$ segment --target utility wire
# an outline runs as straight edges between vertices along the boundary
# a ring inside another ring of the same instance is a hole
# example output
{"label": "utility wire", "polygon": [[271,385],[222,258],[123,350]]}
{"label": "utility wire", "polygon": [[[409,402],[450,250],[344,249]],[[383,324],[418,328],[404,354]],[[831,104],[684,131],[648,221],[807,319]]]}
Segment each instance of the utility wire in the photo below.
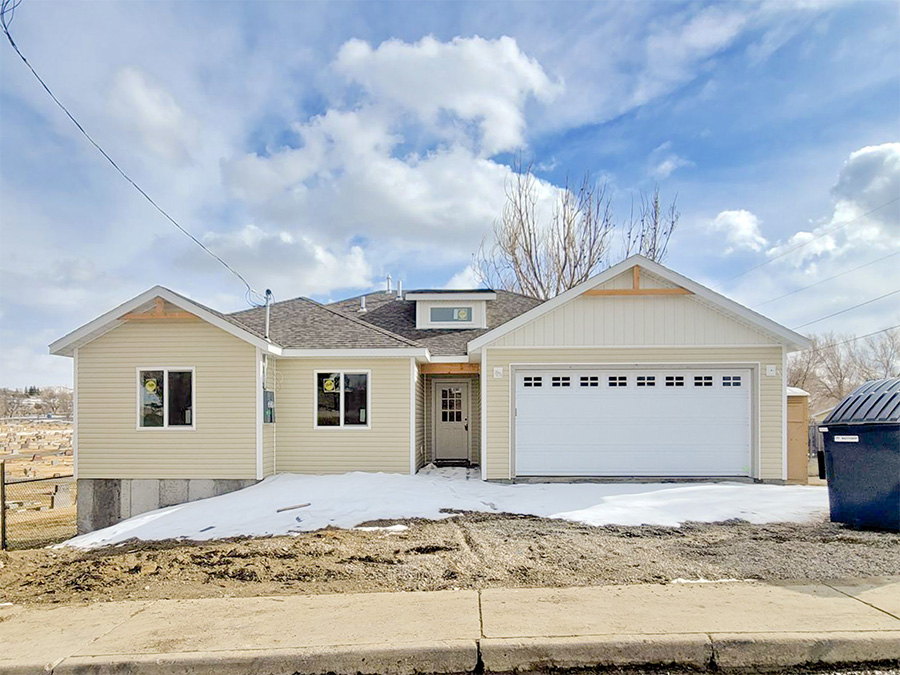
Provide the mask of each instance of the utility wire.
{"label": "utility wire", "polygon": [[840,229],[860,220],[885,207],[900,201],[900,197],[897,197],[851,220],[841,223],[830,229],[826,230],[809,240],[786,250],[779,254],[770,258],[763,262],[721,282],[712,288],[717,289],[734,280],[752,272],[793,252],[800,249],[817,240]]}
{"label": "utility wire", "polygon": [[241,281],[246,287],[245,299],[252,306],[262,306],[252,301],[252,296],[263,297],[254,290],[245,278],[180,224],[142,189],[110,156],[83,127],[56,96],[30,63],[20,50],[9,31],[9,27],[15,17],[15,10],[25,0],[2,0],[0,7],[0,21],[3,31],[12,47],[46,92],[77,128],[80,132],[101,154],[126,181],[144,197],[151,205],[180,231],[189,238],[205,252],[216,260]]}
{"label": "utility wire", "polygon": [[852,310],[875,302],[890,296],[900,293],[900,289],[896,290],[883,295],[855,305],[812,321],[810,321],[795,327],[791,330],[797,330],[806,326],[834,317]]}
{"label": "utility wire", "polygon": [[765,301],[757,304],[753,307],[758,308],[768,304],[782,299],[826,282],[856,271],[866,267],[877,263],[894,256],[900,255],[900,250],[875,260],[863,264],[827,278],[777,297]]}
{"label": "utility wire", "polygon": [[900,328],[900,324],[884,329],[836,343],[823,346],[818,349],[812,350],[808,353],[816,353],[829,350],[847,344],[855,342],[862,339],[870,337]]}

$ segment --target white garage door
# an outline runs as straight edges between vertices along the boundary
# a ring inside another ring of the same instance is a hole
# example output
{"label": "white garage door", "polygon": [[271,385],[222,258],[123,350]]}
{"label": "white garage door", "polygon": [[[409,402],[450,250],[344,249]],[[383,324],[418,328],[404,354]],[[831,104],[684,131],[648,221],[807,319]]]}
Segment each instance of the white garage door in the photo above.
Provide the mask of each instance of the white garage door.
{"label": "white garage door", "polygon": [[522,476],[749,476],[751,451],[751,381],[749,369],[668,369],[596,370],[574,368],[542,371],[517,370],[515,380],[515,473]]}

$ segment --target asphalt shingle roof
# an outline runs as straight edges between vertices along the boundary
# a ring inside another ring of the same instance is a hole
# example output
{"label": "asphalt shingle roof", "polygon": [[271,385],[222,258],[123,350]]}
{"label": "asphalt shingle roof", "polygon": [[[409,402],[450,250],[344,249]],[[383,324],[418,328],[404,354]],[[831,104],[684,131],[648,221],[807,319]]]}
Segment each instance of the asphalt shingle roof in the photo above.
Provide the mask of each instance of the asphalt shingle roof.
{"label": "asphalt shingle roof", "polygon": [[[409,338],[393,334],[388,330],[365,322],[309,299],[301,297],[272,304],[270,319],[270,340],[285,348],[310,349],[370,349],[423,347]],[[258,335],[263,335],[265,330],[265,307],[258,307],[225,315],[226,319],[235,322]]]}
{"label": "asphalt shingle roof", "polygon": [[365,323],[385,329],[428,348],[433,355],[465,355],[468,342],[541,304],[540,300],[510,292],[497,290],[495,300],[487,301],[487,329],[416,329],[415,301],[398,300],[395,293],[379,292],[365,295],[367,312],[359,312],[361,295],[327,305],[347,315],[354,316]]}

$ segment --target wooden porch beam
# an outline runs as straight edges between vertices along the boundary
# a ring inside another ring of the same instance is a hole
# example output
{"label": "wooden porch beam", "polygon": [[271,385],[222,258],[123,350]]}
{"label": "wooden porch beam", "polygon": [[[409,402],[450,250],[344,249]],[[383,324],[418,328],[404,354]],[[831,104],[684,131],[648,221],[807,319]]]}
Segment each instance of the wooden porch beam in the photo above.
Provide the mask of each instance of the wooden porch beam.
{"label": "wooden porch beam", "polygon": [[427,363],[420,365],[419,371],[423,374],[433,375],[440,374],[478,374],[480,371],[480,363]]}
{"label": "wooden porch beam", "polygon": [[121,320],[159,320],[182,319],[197,319],[196,315],[186,312],[164,312],[160,314],[154,312],[152,313],[130,313],[122,316]]}

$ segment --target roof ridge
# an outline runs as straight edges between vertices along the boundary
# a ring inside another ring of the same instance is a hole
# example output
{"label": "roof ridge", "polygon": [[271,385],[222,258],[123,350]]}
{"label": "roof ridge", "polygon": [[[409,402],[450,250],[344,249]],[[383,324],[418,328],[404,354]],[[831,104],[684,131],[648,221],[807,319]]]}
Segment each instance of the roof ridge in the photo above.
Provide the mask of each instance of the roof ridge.
{"label": "roof ridge", "polygon": [[317,307],[325,310],[337,316],[350,321],[366,328],[382,334],[414,347],[422,347],[421,343],[414,341],[370,323],[361,320],[355,317],[308,298],[300,298]]}

